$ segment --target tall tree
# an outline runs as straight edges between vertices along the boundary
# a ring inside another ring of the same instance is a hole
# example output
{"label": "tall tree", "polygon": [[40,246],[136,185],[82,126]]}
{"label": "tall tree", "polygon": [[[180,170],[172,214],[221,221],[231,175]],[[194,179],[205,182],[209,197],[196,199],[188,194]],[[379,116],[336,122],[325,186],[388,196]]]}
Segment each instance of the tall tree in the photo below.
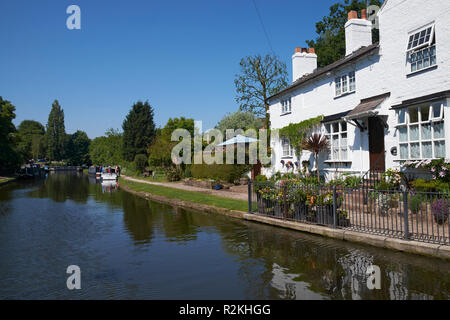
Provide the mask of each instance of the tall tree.
{"label": "tall tree", "polygon": [[[331,6],[329,15],[323,17],[322,21],[316,22],[316,32],[319,36],[314,40],[306,41],[309,47],[315,48],[318,58],[318,67],[323,67],[332,63],[345,57],[345,24],[348,18],[348,12],[352,10],[360,11],[361,10],[367,8],[367,4],[381,6],[383,1],[384,0],[372,0],[368,1],[362,0],[344,0],[343,2],[337,3]],[[377,42],[379,39],[379,29],[373,29],[373,43]]]}
{"label": "tall tree", "polygon": [[139,101],[133,105],[122,125],[123,131],[123,158],[128,161],[133,161],[135,156],[138,154],[147,154],[147,148],[155,134],[155,127],[153,118],[154,116],[154,110],[147,101],[144,103]]}
{"label": "tall tree", "polygon": [[16,117],[15,112],[15,107],[10,101],[4,100],[0,95],[0,164],[0,172],[8,172],[13,170],[17,168],[20,164],[21,159],[19,154],[15,148],[15,135],[16,129],[12,121]]}
{"label": "tall tree", "polygon": [[32,120],[23,120],[19,125],[17,129],[18,138],[19,140],[17,146],[18,150],[22,155],[25,160],[33,158],[37,159],[43,156],[43,151],[42,138],[45,134],[45,128],[40,122]]}
{"label": "tall tree", "polygon": [[217,125],[216,128],[221,131],[226,139],[226,129],[232,129],[236,130],[240,129],[244,130],[251,129],[259,129],[264,123],[251,112],[246,112],[238,111],[234,113],[229,113],[222,118]]}
{"label": "tall tree", "polygon": [[58,100],[55,100],[52,105],[52,108],[49,115],[47,124],[46,128],[46,132],[47,154],[50,160],[62,160],[64,156],[64,150],[66,141],[66,137],[64,121],[64,112],[59,104]]}
{"label": "tall tree", "polygon": [[240,106],[240,111],[248,111],[253,113],[257,116],[266,117],[266,128],[269,128],[269,114],[267,113],[269,106],[266,99],[287,86],[288,82],[286,65],[280,61],[278,57],[270,55],[263,57],[259,55],[244,57],[240,62],[240,74],[237,74],[235,80],[236,94],[237,92],[236,101]]}
{"label": "tall tree", "polygon": [[121,164],[123,160],[122,155],[122,134],[117,130],[110,128],[105,134],[105,136],[98,137],[93,139],[89,147],[89,155],[91,160],[93,164],[98,165],[109,165],[113,166],[116,165]]}
{"label": "tall tree", "polygon": [[90,165],[89,150],[90,140],[85,132],[78,130],[74,134],[70,135],[68,141],[66,149],[66,159],[70,165]]}

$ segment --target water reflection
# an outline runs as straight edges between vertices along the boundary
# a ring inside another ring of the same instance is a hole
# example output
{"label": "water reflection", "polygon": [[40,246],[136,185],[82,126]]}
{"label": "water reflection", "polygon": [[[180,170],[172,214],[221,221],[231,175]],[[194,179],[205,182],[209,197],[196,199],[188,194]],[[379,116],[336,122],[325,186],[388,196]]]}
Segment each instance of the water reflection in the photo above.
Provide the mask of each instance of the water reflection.
{"label": "water reflection", "polygon": [[[448,262],[328,239],[233,219],[224,216],[200,213],[173,207],[146,200],[122,191],[114,184],[103,185],[85,175],[67,174],[53,174],[47,180],[11,184],[0,188],[0,207],[5,214],[0,214],[0,259],[0,297],[43,298],[39,291],[33,290],[18,279],[31,279],[48,288],[48,298],[74,298],[60,283],[64,283],[64,273],[59,277],[53,275],[74,261],[83,265],[86,289],[75,298],[224,299],[450,299],[450,271]],[[372,264],[381,266],[381,290],[368,290],[366,270]],[[47,273],[35,273],[39,269],[55,271]]]}

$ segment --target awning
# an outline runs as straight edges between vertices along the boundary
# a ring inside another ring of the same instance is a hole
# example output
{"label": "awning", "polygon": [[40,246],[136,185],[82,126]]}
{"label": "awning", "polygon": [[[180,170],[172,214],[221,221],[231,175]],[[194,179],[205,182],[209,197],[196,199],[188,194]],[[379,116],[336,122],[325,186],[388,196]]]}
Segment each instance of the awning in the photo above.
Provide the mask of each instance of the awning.
{"label": "awning", "polygon": [[258,142],[259,140],[253,138],[247,137],[241,135],[237,135],[237,136],[218,145],[218,146],[235,145],[233,144],[247,143]]}
{"label": "awning", "polygon": [[345,117],[346,120],[351,120],[363,118],[363,117],[374,116],[378,114],[375,110],[386,98],[390,96],[390,93],[385,93],[387,94],[384,94],[365,99],[361,100],[360,104],[354,109],[348,113]]}
{"label": "awning", "polygon": [[324,123],[331,122],[335,121],[340,120],[346,116],[352,110],[348,110],[348,111],[343,112],[327,116],[325,116],[321,122]]}

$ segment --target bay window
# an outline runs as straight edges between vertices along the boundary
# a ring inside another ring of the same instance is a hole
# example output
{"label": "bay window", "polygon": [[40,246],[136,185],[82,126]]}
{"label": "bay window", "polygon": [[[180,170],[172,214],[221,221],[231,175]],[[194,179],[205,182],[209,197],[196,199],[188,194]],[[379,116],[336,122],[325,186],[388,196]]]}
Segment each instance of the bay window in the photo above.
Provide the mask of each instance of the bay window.
{"label": "bay window", "polygon": [[444,117],[443,113],[444,105],[441,101],[436,103],[420,105],[398,110],[397,115],[398,122],[397,127],[399,140],[400,160],[436,159],[445,157],[445,140]]}
{"label": "bay window", "polygon": [[348,160],[348,141],[347,122],[343,121],[342,121],[325,124],[325,135],[330,144],[330,148],[327,152],[327,161],[343,161]]}

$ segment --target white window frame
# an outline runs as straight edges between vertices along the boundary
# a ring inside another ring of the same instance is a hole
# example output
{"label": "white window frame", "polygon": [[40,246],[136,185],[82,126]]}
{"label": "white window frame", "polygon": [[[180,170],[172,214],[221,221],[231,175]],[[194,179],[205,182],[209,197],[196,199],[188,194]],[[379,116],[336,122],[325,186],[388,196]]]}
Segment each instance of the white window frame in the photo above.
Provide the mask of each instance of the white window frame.
{"label": "white window frame", "polygon": [[[341,120],[339,121],[328,122],[323,125],[323,132],[330,144],[330,147],[327,152],[326,162],[349,162],[349,138],[348,123]],[[338,143],[337,147],[333,146],[333,140],[337,137]],[[343,144],[344,134],[346,135],[346,145]],[[335,158],[335,149],[338,149],[337,156]],[[337,123],[338,129],[336,132],[334,127]],[[343,130],[343,124],[345,124],[345,130]],[[345,149],[345,157],[343,150]]]}
{"label": "white window frame", "polygon": [[[335,97],[339,97],[348,94],[352,93],[356,91],[356,75],[355,71],[352,71],[342,76],[336,77],[334,82],[335,84]],[[351,88],[351,83],[353,83],[353,88]]]}
{"label": "white window frame", "polygon": [[[445,102],[436,102],[434,103],[427,103],[408,107],[397,111],[397,121],[400,121],[399,115],[403,110],[405,113],[405,123],[398,123],[396,126],[398,134],[398,153],[401,161],[434,159],[443,158],[436,156],[436,151],[435,144],[444,142],[444,150],[446,149],[445,136],[445,125],[444,112]],[[420,153],[418,158],[411,158],[411,145],[416,145],[419,144]],[[435,138],[435,126],[442,124],[444,132],[443,137],[439,138]],[[414,109],[418,107],[418,122],[411,123],[410,110]],[[423,144],[431,144],[431,157],[424,157]],[[428,139],[423,138],[423,134],[422,127],[426,125],[430,125],[430,138]],[[414,140],[411,139],[411,131],[410,127],[415,127],[418,126],[418,139]],[[407,141],[400,141],[400,128],[407,128]],[[402,158],[401,146],[407,146],[407,150],[408,154],[407,158]],[[422,119],[422,109],[428,109],[428,119]],[[434,108],[439,107],[440,109],[439,117],[434,117]],[[445,159],[445,150],[443,156]]]}
{"label": "white window frame", "polygon": [[[408,75],[423,71],[437,66],[437,59],[435,29],[435,24],[433,23],[412,32],[408,33],[408,40],[406,52],[407,60],[407,75]],[[414,41],[418,41],[422,39],[421,34],[425,32],[425,37],[429,36],[426,31],[431,30],[428,41],[427,42],[425,38],[423,43],[418,43],[414,46]],[[417,36],[419,39],[414,40]]]}
{"label": "white window frame", "polygon": [[[281,140],[282,154],[282,158],[292,158],[293,156],[293,149],[288,138],[282,138]],[[286,147],[287,145],[287,150],[285,149]]]}
{"label": "white window frame", "polygon": [[281,101],[281,115],[283,115],[288,114],[292,112],[292,109],[291,98],[288,98]]}

